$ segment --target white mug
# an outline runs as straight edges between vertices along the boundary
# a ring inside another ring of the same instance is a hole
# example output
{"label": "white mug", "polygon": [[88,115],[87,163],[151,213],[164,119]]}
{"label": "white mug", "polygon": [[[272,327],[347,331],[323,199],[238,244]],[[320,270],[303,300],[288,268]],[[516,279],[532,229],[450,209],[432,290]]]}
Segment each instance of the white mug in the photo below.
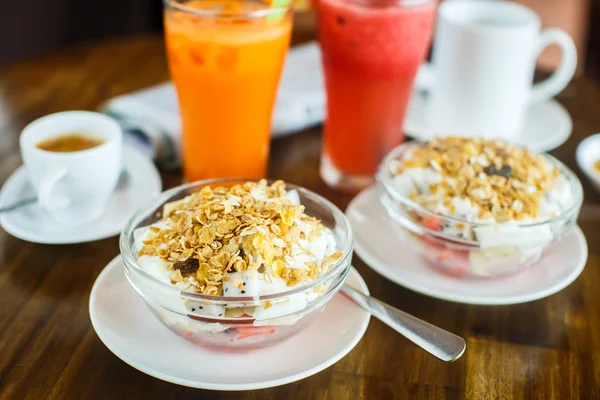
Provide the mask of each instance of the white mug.
{"label": "white mug", "polygon": [[[552,98],[566,87],[574,75],[577,62],[577,52],[574,42],[567,33],[559,29],[549,29],[541,31],[541,20],[535,12],[525,6],[504,1],[490,0],[453,0],[442,3],[439,8],[433,51],[432,64],[420,71],[416,84],[418,89],[427,89],[430,93],[428,123],[433,134],[442,136],[453,134],[470,137],[476,136],[512,140],[518,136],[524,122],[528,106]],[[550,44],[558,44],[562,50],[562,61],[555,73],[543,82],[533,85],[533,78],[537,59],[542,51]]]}
{"label": "white mug", "polygon": [[[122,130],[116,122],[107,116],[93,112],[79,111],[68,111],[45,116],[29,124],[23,131],[20,137],[20,148],[24,164],[29,173],[31,181],[37,193],[40,206],[58,221],[73,225],[83,224],[99,218],[105,210],[108,201],[117,184],[121,170]],[[100,145],[86,150],[70,152],[53,152],[37,148],[38,144],[46,139],[75,133],[103,140]]]}

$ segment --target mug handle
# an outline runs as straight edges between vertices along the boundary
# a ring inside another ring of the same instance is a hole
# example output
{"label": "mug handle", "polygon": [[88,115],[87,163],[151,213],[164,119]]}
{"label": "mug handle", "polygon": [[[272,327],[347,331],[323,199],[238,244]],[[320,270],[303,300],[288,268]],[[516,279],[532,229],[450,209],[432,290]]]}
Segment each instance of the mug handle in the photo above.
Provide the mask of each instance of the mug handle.
{"label": "mug handle", "polygon": [[433,89],[434,79],[434,72],[433,67],[430,63],[424,62],[419,68],[416,76],[414,86],[419,91],[430,91]]}
{"label": "mug handle", "polygon": [[71,203],[71,199],[62,194],[55,191],[54,189],[56,184],[67,175],[67,170],[63,168],[59,168],[45,174],[41,181],[38,194],[38,200],[42,208],[48,211],[54,211],[67,206]]}
{"label": "mug handle", "polygon": [[577,63],[577,50],[573,39],[563,30],[554,28],[542,31],[539,41],[537,55],[539,56],[544,49],[552,44],[557,44],[562,49],[562,59],[561,63],[553,75],[544,81],[534,85],[531,94],[530,103],[537,103],[549,100],[565,89],[575,74]]}

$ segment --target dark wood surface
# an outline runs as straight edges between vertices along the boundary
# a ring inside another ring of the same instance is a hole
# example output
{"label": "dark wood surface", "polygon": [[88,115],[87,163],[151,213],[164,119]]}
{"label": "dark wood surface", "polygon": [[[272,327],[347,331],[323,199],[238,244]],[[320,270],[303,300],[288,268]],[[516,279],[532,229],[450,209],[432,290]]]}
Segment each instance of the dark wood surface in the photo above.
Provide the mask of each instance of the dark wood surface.
{"label": "dark wood surface", "polygon": [[[251,392],[227,393],[188,389],[152,378],[123,363],[100,342],[91,325],[88,313],[88,300],[92,284],[102,269],[119,251],[116,237],[89,244],[52,246],[23,242],[0,230],[0,398],[5,399],[155,399],[285,399],[412,399],[419,398],[452,399],[530,398],[535,399],[600,399],[600,221],[598,210],[600,197],[575,167],[574,150],[582,138],[600,130],[600,89],[590,81],[578,79],[559,98],[574,118],[574,132],[568,142],[552,153],[576,170],[584,183],[588,208],[580,223],[589,243],[589,260],[581,277],[563,291],[546,299],[519,305],[488,307],[457,304],[426,297],[396,285],[374,273],[356,256],[353,262],[369,285],[372,294],[393,305],[466,338],[468,345],[466,355],[451,365],[439,362],[378,321],[372,320],[365,336],[355,349],[335,365],[314,376],[286,386]],[[0,71],[0,181],[4,182],[21,162],[18,149],[18,133],[31,120],[49,113],[74,109],[94,109],[111,97],[169,79],[160,36],[151,36],[120,40],[78,47],[47,57],[22,63]],[[344,208],[352,197],[334,192],[321,182],[318,176],[320,129],[315,128],[295,136],[273,142],[270,175],[314,189]],[[314,36],[314,22],[309,15],[298,19],[294,42],[304,41]],[[180,176],[176,173],[162,173],[165,188],[179,184]]]}

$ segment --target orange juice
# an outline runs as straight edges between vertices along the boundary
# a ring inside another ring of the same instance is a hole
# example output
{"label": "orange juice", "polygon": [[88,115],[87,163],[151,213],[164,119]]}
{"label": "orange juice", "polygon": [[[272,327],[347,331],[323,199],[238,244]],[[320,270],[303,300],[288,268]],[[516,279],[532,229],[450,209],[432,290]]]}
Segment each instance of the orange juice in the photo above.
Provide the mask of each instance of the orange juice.
{"label": "orange juice", "polygon": [[269,150],[271,116],[278,84],[286,52],[289,45],[292,22],[291,11],[284,9],[275,9],[259,2],[236,0],[214,0],[184,1],[168,0],[165,6],[165,32],[170,71],[177,91],[182,121],[182,148],[184,177],[188,181],[220,177],[235,177],[258,178],[265,177]]}

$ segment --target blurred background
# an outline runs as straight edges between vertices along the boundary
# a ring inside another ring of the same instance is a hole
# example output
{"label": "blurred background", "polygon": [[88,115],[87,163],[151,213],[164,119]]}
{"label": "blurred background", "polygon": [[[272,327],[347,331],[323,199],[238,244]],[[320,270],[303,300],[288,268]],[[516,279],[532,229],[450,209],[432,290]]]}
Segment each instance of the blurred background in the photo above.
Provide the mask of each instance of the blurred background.
{"label": "blurred background", "polygon": [[162,24],[162,0],[3,0],[0,4],[0,36],[2,43],[0,47],[0,67],[26,58],[30,58],[78,43],[105,39],[111,37],[161,31]]}
{"label": "blurred background", "polygon": [[[118,36],[160,32],[162,28],[162,0],[6,0],[2,2],[0,16],[0,40],[3,41],[0,47],[0,67],[79,43],[100,40]],[[529,6],[541,15],[544,26],[559,27],[569,32],[577,44],[580,58],[579,73],[596,79],[600,79],[600,0],[518,0],[518,2]],[[552,48],[547,50],[539,60],[540,70],[552,70],[560,59],[559,50]]]}

